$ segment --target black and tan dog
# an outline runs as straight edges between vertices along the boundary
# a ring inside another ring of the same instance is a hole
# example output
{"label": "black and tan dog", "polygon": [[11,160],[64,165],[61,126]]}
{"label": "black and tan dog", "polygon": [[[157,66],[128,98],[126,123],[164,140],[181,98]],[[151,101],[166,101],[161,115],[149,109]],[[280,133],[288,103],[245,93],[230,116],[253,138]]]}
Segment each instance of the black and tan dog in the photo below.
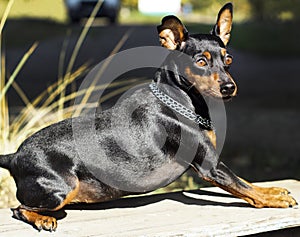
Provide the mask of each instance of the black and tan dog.
{"label": "black and tan dog", "polygon": [[[165,63],[157,72],[151,86],[136,90],[133,94],[114,107],[99,114],[95,118],[81,117],[65,120],[41,130],[26,140],[15,154],[0,156],[0,166],[9,170],[17,185],[17,198],[22,204],[12,212],[14,217],[29,223],[39,230],[56,230],[57,220],[50,215],[46,215],[42,213],[60,210],[67,204],[80,202],[93,203],[115,199],[130,194],[126,190],[108,185],[97,177],[90,169],[106,171],[109,177],[115,177],[125,184],[140,186],[145,185],[144,190],[172,182],[178,175],[172,176],[172,163],[176,168],[180,162],[174,158],[180,146],[185,146],[186,152],[191,146],[195,151],[190,164],[203,180],[208,181],[257,207],[290,207],[298,204],[289,194],[287,190],[280,188],[263,188],[255,186],[238,177],[222,163],[218,161],[218,157],[214,132],[210,123],[209,113],[203,95],[221,99],[227,99],[235,96],[237,92],[236,84],[228,72],[232,59],[225,48],[229,40],[232,23],[232,6],[229,2],[220,10],[216,24],[210,34],[189,35],[183,24],[174,16],[164,17],[158,29],[161,45],[171,52]],[[71,124],[75,121],[79,125],[77,132],[83,141],[96,141],[97,146],[86,152],[99,154],[99,159],[105,155],[105,161],[89,164],[78,154]],[[90,138],[84,124],[94,122],[95,138]],[[129,126],[123,121],[133,104],[136,109],[130,116]],[[162,146],[159,137],[163,125],[166,138]],[[183,62],[180,56],[172,56],[172,51],[189,57]],[[112,116],[117,116],[118,126],[112,126]],[[187,134],[188,139],[182,143],[181,139],[183,133]],[[124,152],[124,147],[129,147],[130,152]],[[110,162],[115,167],[108,167]],[[155,177],[151,173],[157,171]],[[184,151],[178,156],[184,156]],[[178,159],[185,160],[185,156]],[[181,103],[176,104],[175,99]],[[105,173],[99,176],[105,177]]]}

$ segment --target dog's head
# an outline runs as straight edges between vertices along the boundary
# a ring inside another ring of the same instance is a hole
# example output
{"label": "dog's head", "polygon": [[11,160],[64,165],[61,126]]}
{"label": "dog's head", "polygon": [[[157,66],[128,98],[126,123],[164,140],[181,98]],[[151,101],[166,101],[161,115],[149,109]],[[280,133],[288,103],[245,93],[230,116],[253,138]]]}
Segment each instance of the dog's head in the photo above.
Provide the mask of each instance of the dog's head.
{"label": "dog's head", "polygon": [[157,27],[161,45],[167,49],[179,51],[189,56],[189,60],[179,61],[175,63],[180,65],[184,77],[181,77],[182,83],[188,84],[189,87],[195,87],[199,93],[217,98],[229,99],[237,94],[237,87],[234,81],[228,72],[228,70],[232,62],[232,56],[227,53],[226,47],[230,39],[230,34],[232,26],[232,4],[227,2],[219,12],[217,21],[210,34],[197,34],[189,35],[189,34],[186,28],[176,16],[167,16],[162,19],[162,24]]}

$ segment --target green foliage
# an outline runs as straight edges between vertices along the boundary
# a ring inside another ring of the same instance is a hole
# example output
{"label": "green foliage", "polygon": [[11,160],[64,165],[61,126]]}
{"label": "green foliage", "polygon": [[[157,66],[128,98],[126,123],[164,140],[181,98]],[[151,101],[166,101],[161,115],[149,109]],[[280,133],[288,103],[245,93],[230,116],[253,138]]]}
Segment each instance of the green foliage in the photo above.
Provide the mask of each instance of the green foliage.
{"label": "green foliage", "polygon": [[267,20],[299,20],[300,18],[300,0],[287,0],[283,1],[273,0],[249,0],[250,5],[251,3],[253,19],[258,21]]}
{"label": "green foliage", "polygon": [[122,5],[122,6],[126,7],[132,10],[136,10],[138,5],[138,0],[123,0],[121,1]]}
{"label": "green foliage", "polygon": [[[234,14],[244,15],[243,16],[244,19],[251,19],[259,21],[264,20],[264,21],[271,20],[280,20],[284,21],[291,20],[300,20],[300,0],[287,0],[283,1],[273,0],[232,0],[234,7]],[[228,2],[228,0],[212,0],[208,1],[190,0],[183,0],[183,3],[191,3],[193,7],[194,11],[202,13],[209,13],[211,14]]]}
{"label": "green foliage", "polygon": [[[238,24],[234,23],[233,27],[232,36],[230,42],[229,47],[236,49],[253,53],[266,56],[284,56],[295,57],[299,56],[300,52],[299,42],[300,35],[300,31],[295,30],[298,26],[298,22],[253,22],[251,23],[246,23]],[[194,24],[190,24],[186,24],[187,28],[191,33],[195,33],[199,32],[206,33],[210,31],[213,25],[207,25],[192,23]]]}
{"label": "green foliage", "polygon": [[[66,10],[64,0],[15,0],[9,15],[9,18],[29,18],[44,19],[48,19],[53,20],[57,22],[66,22],[67,18]],[[6,0],[0,0],[0,18],[2,17],[3,13],[8,1]]]}
{"label": "green foliage", "polygon": [[254,22],[256,23],[247,24],[235,25],[233,29],[232,35],[233,35],[230,45],[235,48],[241,50],[259,54],[263,55],[276,56],[299,56],[300,50],[299,44],[298,40],[300,36],[300,32],[293,30],[299,26],[296,22],[286,23]]}
{"label": "green foliage", "polygon": [[[243,21],[251,19],[257,21],[300,21],[300,0],[280,0],[282,1],[274,0],[211,0],[207,1],[195,0],[182,0],[182,4],[190,3],[192,5],[194,13],[198,13],[205,16],[215,17],[217,11],[227,2],[231,1],[234,6],[234,14],[235,22],[239,20]],[[19,17],[42,18],[48,18],[60,22],[64,22],[67,18],[64,0],[17,0],[15,3],[10,13],[10,17],[19,18]],[[138,0],[121,0],[122,6],[127,8],[134,12],[137,11],[138,4]],[[0,15],[3,14],[3,10],[9,0],[0,0]]]}

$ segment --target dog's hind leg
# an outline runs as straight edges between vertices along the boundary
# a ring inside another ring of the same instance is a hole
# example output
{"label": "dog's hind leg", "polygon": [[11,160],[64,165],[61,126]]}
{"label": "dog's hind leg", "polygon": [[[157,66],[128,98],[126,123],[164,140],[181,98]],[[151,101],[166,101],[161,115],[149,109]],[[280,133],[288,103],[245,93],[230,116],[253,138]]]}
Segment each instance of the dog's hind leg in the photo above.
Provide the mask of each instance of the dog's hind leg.
{"label": "dog's hind leg", "polygon": [[57,221],[55,217],[40,214],[36,211],[32,211],[28,209],[31,209],[23,205],[20,205],[20,206],[14,209],[12,209],[14,218],[21,220],[30,224],[35,228],[40,231],[41,230],[47,230],[51,232],[56,230],[57,226]]}
{"label": "dog's hind leg", "polygon": [[14,217],[18,219],[26,222],[32,225],[35,229],[42,230],[55,231],[57,227],[57,221],[55,217],[50,215],[44,215],[45,212],[49,213],[57,211],[64,207],[66,205],[72,202],[78,193],[79,189],[79,182],[76,176],[68,179],[68,182],[62,182],[58,183],[56,179],[46,179],[39,182],[32,183],[26,179],[22,181],[19,189],[17,194],[19,201],[23,204],[18,207],[14,209],[12,209]]}

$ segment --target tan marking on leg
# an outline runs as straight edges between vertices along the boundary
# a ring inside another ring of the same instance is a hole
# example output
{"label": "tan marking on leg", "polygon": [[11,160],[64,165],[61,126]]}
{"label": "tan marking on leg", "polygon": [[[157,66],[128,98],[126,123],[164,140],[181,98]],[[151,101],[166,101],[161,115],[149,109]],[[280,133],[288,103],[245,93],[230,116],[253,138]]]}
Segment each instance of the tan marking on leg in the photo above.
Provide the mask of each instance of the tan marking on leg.
{"label": "tan marking on leg", "polygon": [[57,226],[57,222],[56,218],[49,216],[42,215],[36,212],[27,210],[21,206],[13,210],[13,216],[24,221],[32,225],[38,229],[39,230],[47,230],[51,232],[56,230]]}
{"label": "tan marking on leg", "polygon": [[84,182],[80,182],[79,186],[79,190],[77,194],[72,201],[72,203],[96,203],[105,201],[113,199],[110,196],[102,195],[99,194],[99,188],[91,184],[86,183]]}
{"label": "tan marking on leg", "polygon": [[65,198],[61,204],[54,209],[52,210],[55,211],[56,211],[60,209],[66,205],[71,203],[73,200],[77,195],[79,191],[80,185],[79,180],[77,179],[75,188],[67,194],[66,198]]}
{"label": "tan marking on leg", "polygon": [[15,217],[24,221],[30,224],[31,224],[39,230],[43,230],[42,229],[50,231],[55,231],[57,227],[57,222],[56,218],[53,217],[40,214],[39,212],[48,211],[55,211],[59,210],[66,205],[70,203],[71,203],[74,198],[78,194],[79,188],[79,183],[78,179],[77,179],[75,188],[67,194],[66,198],[62,201],[62,203],[55,208],[54,209],[40,208],[35,207],[31,208],[22,205],[12,211]]}
{"label": "tan marking on leg", "polygon": [[231,184],[231,186],[224,186],[219,184],[215,181],[206,178],[205,180],[210,182],[216,186],[221,188],[239,198],[243,199],[253,206],[259,208],[267,207],[278,208],[286,208],[291,207],[297,205],[296,201],[293,197],[289,195],[286,189],[278,188],[266,188],[258,187],[240,178],[239,179],[247,185],[249,186],[249,188],[243,187],[239,187],[235,184]]}

